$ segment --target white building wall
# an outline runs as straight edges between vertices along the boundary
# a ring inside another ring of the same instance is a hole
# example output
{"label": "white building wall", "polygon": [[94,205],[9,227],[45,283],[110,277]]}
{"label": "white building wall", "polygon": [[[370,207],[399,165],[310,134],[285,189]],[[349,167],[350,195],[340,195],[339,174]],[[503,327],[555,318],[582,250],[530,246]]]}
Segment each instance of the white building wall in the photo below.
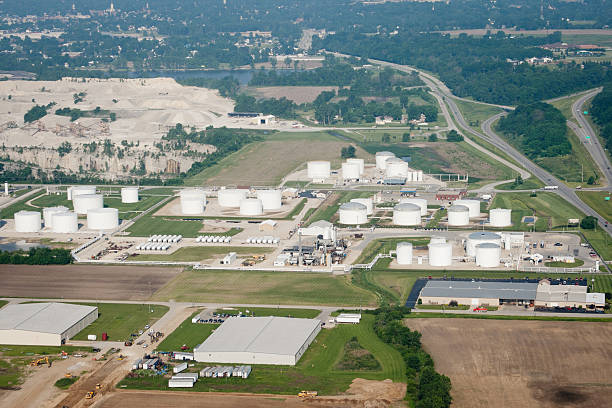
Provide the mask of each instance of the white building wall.
{"label": "white building wall", "polygon": [[46,333],[18,330],[0,330],[0,344],[13,345],[29,345],[52,346],[61,346],[62,342],[61,341],[62,338],[60,334]]}
{"label": "white building wall", "polygon": [[[98,310],[97,308],[91,312],[86,316],[70,328],[63,333],[62,334],[62,339],[67,340],[73,337],[77,334],[83,330],[98,318]],[[97,334],[95,333],[89,333],[92,334]]]}

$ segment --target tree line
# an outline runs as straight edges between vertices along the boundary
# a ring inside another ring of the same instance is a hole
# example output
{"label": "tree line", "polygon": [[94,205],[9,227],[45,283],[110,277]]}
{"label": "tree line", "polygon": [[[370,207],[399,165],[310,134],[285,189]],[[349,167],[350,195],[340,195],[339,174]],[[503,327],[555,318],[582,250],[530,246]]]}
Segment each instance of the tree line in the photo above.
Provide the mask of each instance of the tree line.
{"label": "tree line", "polygon": [[595,96],[592,101],[590,111],[594,121],[600,128],[600,135],[603,140],[606,147],[609,151],[612,151],[612,83],[608,83],[603,88],[602,92]]}
{"label": "tree line", "polygon": [[32,248],[27,251],[0,251],[0,264],[16,264],[39,265],[63,265],[72,263],[73,261],[70,250],[58,248],[54,249],[43,247],[35,247],[37,248]]}

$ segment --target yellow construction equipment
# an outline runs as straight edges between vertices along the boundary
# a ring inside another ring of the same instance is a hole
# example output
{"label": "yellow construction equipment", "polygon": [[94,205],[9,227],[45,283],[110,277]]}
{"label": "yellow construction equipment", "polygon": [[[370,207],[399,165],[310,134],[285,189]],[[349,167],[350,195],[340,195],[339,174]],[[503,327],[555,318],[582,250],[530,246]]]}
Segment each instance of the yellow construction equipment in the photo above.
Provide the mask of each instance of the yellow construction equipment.
{"label": "yellow construction equipment", "polygon": [[88,391],[85,397],[87,399],[92,399],[95,395],[95,391],[90,391],[89,393]]}
{"label": "yellow construction equipment", "polygon": [[38,366],[46,363],[49,367],[51,367],[51,363],[48,357],[43,357],[36,360],[33,360],[30,364],[30,366]]}
{"label": "yellow construction equipment", "polygon": [[306,391],[302,390],[302,391],[298,393],[298,397],[305,398],[313,398],[317,396],[319,392],[315,391]]}
{"label": "yellow construction equipment", "polygon": [[99,390],[101,389],[101,384],[97,383],[99,384],[96,384],[96,389]]}
{"label": "yellow construction equipment", "polygon": [[70,373],[66,373],[65,376],[65,378],[72,378],[72,374]]}

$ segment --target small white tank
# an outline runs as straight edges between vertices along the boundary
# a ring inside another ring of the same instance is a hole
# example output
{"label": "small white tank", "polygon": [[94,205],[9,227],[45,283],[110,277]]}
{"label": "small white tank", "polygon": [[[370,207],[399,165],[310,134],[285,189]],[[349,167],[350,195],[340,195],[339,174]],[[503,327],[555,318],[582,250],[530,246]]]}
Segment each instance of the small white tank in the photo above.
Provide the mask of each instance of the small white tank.
{"label": "small white tank", "polygon": [[479,216],[480,214],[480,201],[476,200],[465,199],[461,199],[453,202],[453,205],[462,205],[468,207],[469,211],[469,218],[474,218]]}
{"label": "small white tank", "polygon": [[331,176],[331,165],[329,161],[309,161],[307,164],[307,174],[308,178],[313,180],[313,182],[317,182],[322,183]]}
{"label": "small white tank", "polygon": [[404,161],[398,158],[389,158],[386,162],[385,173],[385,177],[390,178],[394,178],[398,177],[402,178],[406,178],[408,174],[408,164]]}
{"label": "small white tank", "polygon": [[70,200],[74,200],[75,197],[79,195],[83,195],[96,194],[97,190],[96,186],[71,186],[73,187],[68,187],[67,192],[67,199]]}
{"label": "small white tank", "polygon": [[413,247],[412,243],[408,242],[399,242],[396,247],[397,263],[400,265],[411,265],[413,258]]}
{"label": "small white tank", "polygon": [[495,267],[499,266],[500,262],[501,253],[501,249],[500,245],[493,243],[482,243],[477,245],[475,249],[475,253],[476,265],[482,267],[488,268]]}
{"label": "small white tank", "polygon": [[421,210],[419,206],[414,204],[406,203],[402,203],[404,204],[399,204],[394,207],[393,216],[393,222],[395,225],[406,226],[415,226],[421,224]]}
{"label": "small white tank", "polygon": [[251,198],[247,198],[240,201],[240,215],[247,216],[257,216],[263,214],[263,205],[261,199]]}
{"label": "small white tank", "polygon": [[41,213],[36,211],[28,211],[22,210],[14,213],[15,231],[18,232],[39,232],[41,229]]}
{"label": "small white tank", "polygon": [[343,163],[342,162],[341,170],[342,174],[342,178],[345,180],[352,180],[359,179],[361,175],[360,168],[358,163],[354,163],[347,162]]}
{"label": "small white tank", "polygon": [[84,194],[74,195],[74,188],[73,191],[73,208],[76,213],[80,215],[85,215],[88,211],[92,209],[103,208],[103,196],[100,194]]}
{"label": "small white tank", "polygon": [[451,266],[452,262],[452,245],[449,243],[439,243],[433,244],[429,243],[428,250],[429,264],[430,266],[441,267]]}
{"label": "small white tank", "polygon": [[395,154],[391,152],[387,151],[380,151],[382,152],[377,152],[375,157],[376,163],[376,168],[380,170],[385,170],[386,168],[386,163],[387,159],[395,157]]}
{"label": "small white tank", "polygon": [[365,170],[365,163],[364,159],[358,158],[349,158],[345,161],[348,163],[356,163],[359,167],[359,172],[362,176]]}
{"label": "small white tank", "polygon": [[52,233],[74,233],[78,231],[78,216],[75,212],[67,211],[66,212],[54,213],[52,215]]}
{"label": "small white tank", "polygon": [[109,230],[117,228],[119,224],[118,213],[118,209],[114,208],[99,208],[97,209],[92,209],[87,212],[87,228],[90,230]]}
{"label": "small white tank", "polygon": [[358,225],[367,223],[367,208],[365,205],[355,202],[349,202],[341,205],[339,209],[339,223],[347,225]]}
{"label": "small white tank", "polygon": [[491,227],[506,227],[512,225],[511,218],[511,209],[494,208],[490,210],[489,218]]}
{"label": "small white tank", "polygon": [[58,213],[65,212],[69,210],[67,207],[63,206],[58,206],[56,207],[51,207],[43,208],[43,214],[44,226],[47,228],[52,228],[53,224],[51,223],[53,222],[52,218],[53,214]]}
{"label": "small white tank", "polygon": [[447,211],[448,217],[448,226],[464,226],[469,224],[469,208],[463,205],[454,205],[449,207]]}
{"label": "small white tank", "polygon": [[122,203],[135,203],[139,201],[139,191],[138,187],[125,187],[121,188],[121,199]]}
{"label": "small white tank", "polygon": [[247,198],[248,190],[244,189],[222,189],[217,192],[218,202],[221,207],[232,208],[240,208],[240,203],[243,199]]}
{"label": "small white tank", "polygon": [[477,231],[479,232],[474,232],[469,235],[466,241],[466,252],[468,256],[476,256],[476,246],[483,243],[492,243],[501,246],[501,236],[495,233],[490,232],[486,231]]}
{"label": "small white tank", "polygon": [[430,239],[430,244],[439,243],[446,243],[447,241],[445,237],[441,236],[432,236]]}
{"label": "small white tank", "polygon": [[427,207],[428,203],[426,199],[418,198],[401,198],[399,202],[400,204],[404,203],[408,203],[417,205],[420,207],[421,215],[422,216],[426,216],[427,214]]}
{"label": "small white tank", "polygon": [[350,202],[353,202],[362,204],[366,206],[367,210],[367,215],[372,215],[373,213],[373,201],[372,197],[368,198],[359,198],[351,199]]}
{"label": "small white tank", "polygon": [[269,211],[280,210],[282,203],[282,191],[273,189],[271,190],[257,190],[256,193],[257,198],[261,200],[264,211]]}

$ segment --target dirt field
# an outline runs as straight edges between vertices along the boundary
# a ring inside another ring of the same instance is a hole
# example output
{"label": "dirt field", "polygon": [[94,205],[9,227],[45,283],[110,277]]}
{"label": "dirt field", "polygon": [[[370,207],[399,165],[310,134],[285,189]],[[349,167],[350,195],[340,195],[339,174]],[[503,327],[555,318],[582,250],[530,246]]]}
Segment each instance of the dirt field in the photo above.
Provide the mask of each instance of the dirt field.
{"label": "dirt field", "polygon": [[297,104],[313,102],[320,93],[324,91],[337,90],[338,86],[275,86],[271,87],[262,87],[252,88],[256,96],[267,98],[280,98],[284,97],[295,102]]}
{"label": "dirt field", "polygon": [[437,370],[450,377],[452,384],[453,407],[485,408],[522,407],[540,407],[544,408],[563,407],[589,408],[608,406],[612,396],[612,365],[612,350],[610,340],[612,336],[612,325],[607,323],[525,321],[506,321],[467,319],[408,319],[406,325],[421,332],[424,346],[434,359]]}
{"label": "dirt field", "polygon": [[102,266],[79,265],[59,266],[0,265],[0,296],[13,297],[58,298],[113,300],[141,300],[148,299],[151,293],[156,291],[181,272],[182,268]]}

